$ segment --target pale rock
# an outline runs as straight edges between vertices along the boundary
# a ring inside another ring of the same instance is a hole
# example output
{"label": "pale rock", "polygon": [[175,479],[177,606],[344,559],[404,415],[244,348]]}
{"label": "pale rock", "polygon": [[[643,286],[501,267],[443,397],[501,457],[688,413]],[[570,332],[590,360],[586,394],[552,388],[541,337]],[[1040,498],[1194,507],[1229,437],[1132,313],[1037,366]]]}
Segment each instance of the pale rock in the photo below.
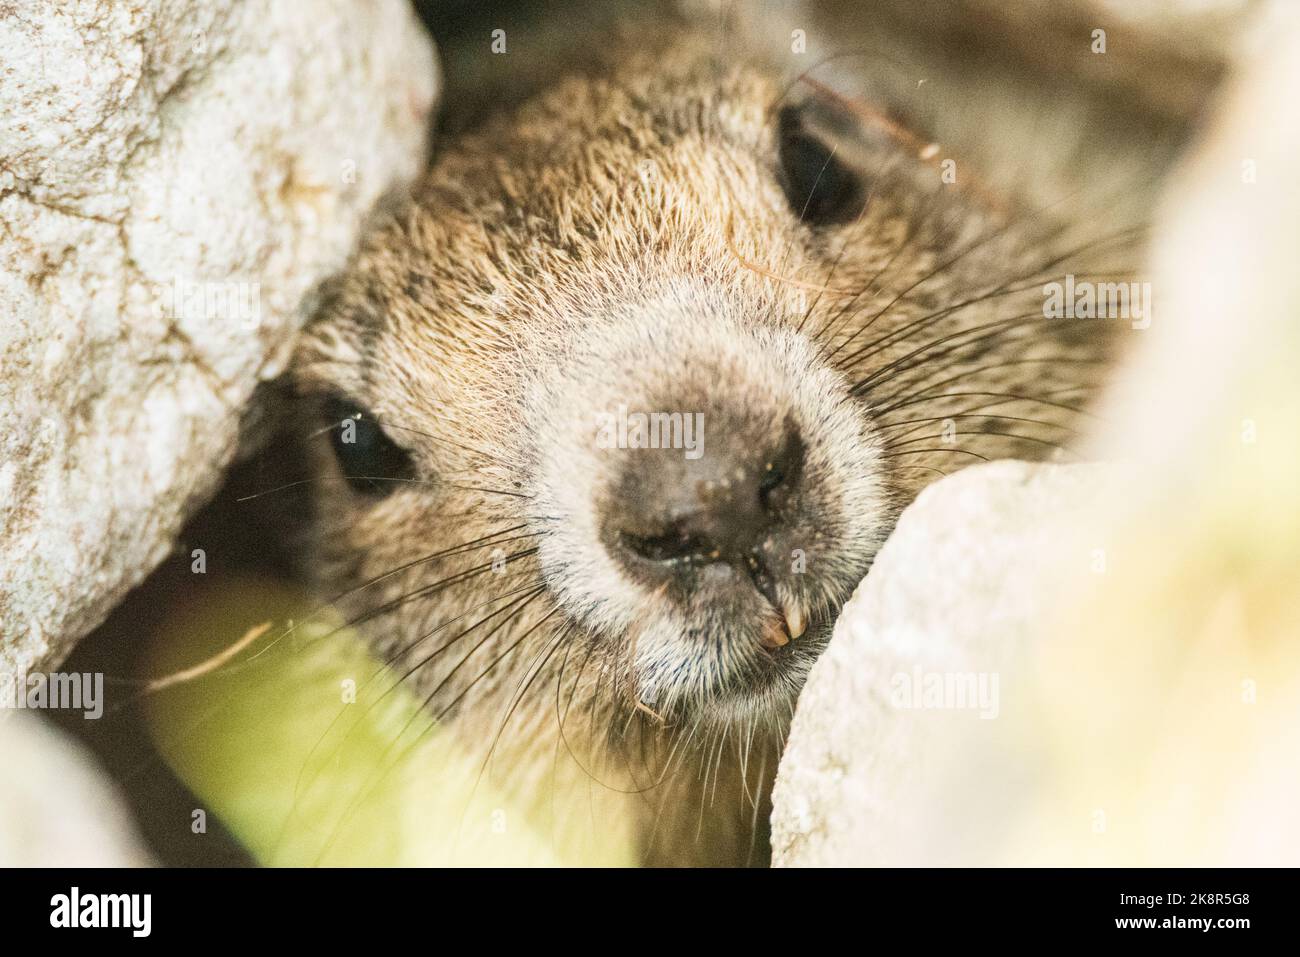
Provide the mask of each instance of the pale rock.
{"label": "pale rock", "polygon": [[47,723],[26,714],[0,711],[0,752],[4,757],[5,773],[0,774],[0,867],[112,867],[143,866],[151,863],[122,800],[84,750]]}
{"label": "pale rock", "polygon": [[53,665],[166,555],[187,516],[213,491],[237,447],[238,427],[258,384],[282,371],[307,291],[346,260],[366,212],[387,188],[418,173],[438,80],[431,43],[402,0],[321,0],[310,8],[268,0],[97,0],[0,5],[0,529],[0,674]]}
{"label": "pale rock", "polygon": [[[800,699],[777,779],[772,817],[774,864],[788,866],[903,865],[976,863],[996,836],[984,828],[997,817],[985,803],[992,794],[1016,793],[1017,768],[986,759],[1010,747],[999,738],[1013,728],[1025,685],[1021,671],[1058,592],[1079,579],[1105,571],[1106,553],[1088,536],[1082,517],[1117,477],[1112,467],[1088,464],[1056,465],[1003,461],[965,469],[928,487],[904,512],[863,583],[843,609],[827,651],[815,665]],[[983,757],[974,767],[966,758],[976,753]]]}

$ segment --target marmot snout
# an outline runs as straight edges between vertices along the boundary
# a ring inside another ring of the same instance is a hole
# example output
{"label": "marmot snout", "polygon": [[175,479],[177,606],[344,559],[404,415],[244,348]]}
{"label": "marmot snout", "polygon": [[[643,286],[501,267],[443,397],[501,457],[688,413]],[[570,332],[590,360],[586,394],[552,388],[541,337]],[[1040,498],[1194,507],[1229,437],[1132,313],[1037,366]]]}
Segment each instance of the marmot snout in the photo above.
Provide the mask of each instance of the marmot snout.
{"label": "marmot snout", "polygon": [[553,523],[540,548],[540,563],[554,596],[572,619],[628,660],[629,692],[638,704],[667,720],[725,727],[737,721],[774,733],[789,716],[790,703],[827,638],[834,612],[861,578],[892,519],[878,437],[845,383],[790,326],[798,321],[785,302],[748,283],[702,280],[683,270],[635,308],[569,329],[560,358],[535,390],[532,450],[541,466],[526,489]]}

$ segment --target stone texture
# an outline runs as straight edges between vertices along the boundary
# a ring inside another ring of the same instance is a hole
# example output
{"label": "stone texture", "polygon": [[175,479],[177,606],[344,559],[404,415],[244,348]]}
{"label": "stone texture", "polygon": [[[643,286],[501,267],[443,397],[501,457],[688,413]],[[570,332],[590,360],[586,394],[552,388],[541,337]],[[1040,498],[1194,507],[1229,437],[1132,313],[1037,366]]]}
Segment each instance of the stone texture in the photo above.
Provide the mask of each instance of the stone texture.
{"label": "stone texture", "polygon": [[0,473],[0,673],[55,663],[165,556],[186,516],[214,489],[237,444],[238,424],[258,383],[282,370],[292,333],[302,320],[304,292],[344,261],[366,212],[387,187],[418,172],[438,79],[431,44],[402,0],[323,0],[310,8],[266,0],[92,0],[43,3],[0,4]]}
{"label": "stone texture", "polygon": [[[969,861],[985,808],[944,800],[944,783],[962,780],[963,754],[976,746],[997,750],[1017,706],[1021,666],[1057,593],[1074,578],[1090,574],[1096,556],[1078,519],[1116,476],[1102,465],[1042,465],[1005,461],[965,469],[927,488],[904,513],[861,586],[842,612],[826,654],[816,664],[800,700],[774,794],[773,845],[776,865],[912,864]],[[927,682],[967,682],[984,680],[984,700],[976,693],[926,703]],[[961,797],[979,795],[966,786]]]}
{"label": "stone texture", "polygon": [[144,866],[150,863],[124,805],[86,753],[49,724],[29,715],[0,713],[0,754],[4,755],[5,774],[0,775],[0,867],[99,867]]}

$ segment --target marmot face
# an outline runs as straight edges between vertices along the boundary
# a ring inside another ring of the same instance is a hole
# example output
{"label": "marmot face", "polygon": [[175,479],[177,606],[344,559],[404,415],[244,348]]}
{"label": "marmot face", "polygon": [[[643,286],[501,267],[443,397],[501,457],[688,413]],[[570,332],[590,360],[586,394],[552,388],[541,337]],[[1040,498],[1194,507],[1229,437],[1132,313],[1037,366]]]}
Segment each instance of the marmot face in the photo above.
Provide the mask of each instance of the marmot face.
{"label": "marmot face", "polygon": [[[664,49],[619,52],[608,74],[574,79],[446,146],[407,206],[371,235],[308,332],[296,364],[302,392],[326,398],[316,459],[319,476],[318,570],[329,595],[348,590],[376,648],[396,662],[443,720],[481,720],[485,739],[522,713],[520,754],[547,720],[583,725],[593,739],[616,738],[635,716],[709,744],[701,730],[780,736],[803,678],[827,638],[834,615],[865,572],[901,505],[943,470],[1000,453],[1039,454],[1060,431],[1019,439],[988,423],[1001,414],[1051,425],[1069,412],[1061,390],[1081,385],[1093,347],[1042,332],[1041,271],[1062,260],[1049,222],[1001,219],[941,174],[891,123],[870,124],[830,96],[756,65],[716,59],[706,47],[681,37]],[[990,445],[956,447],[944,430],[984,434]],[[549,739],[536,747],[546,763],[556,751]]]}

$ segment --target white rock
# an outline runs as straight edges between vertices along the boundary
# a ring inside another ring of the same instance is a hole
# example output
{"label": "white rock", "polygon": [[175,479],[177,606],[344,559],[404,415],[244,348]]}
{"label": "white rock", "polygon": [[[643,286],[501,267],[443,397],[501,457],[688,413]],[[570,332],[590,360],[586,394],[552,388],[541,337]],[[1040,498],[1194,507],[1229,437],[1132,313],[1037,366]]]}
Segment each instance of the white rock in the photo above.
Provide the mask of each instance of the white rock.
{"label": "white rock", "polygon": [[979,785],[990,776],[1015,776],[1015,767],[967,766],[966,755],[1002,753],[998,737],[1013,729],[1021,682],[1017,673],[1053,602],[1053,586],[1091,574],[1099,557],[1077,519],[1115,477],[1102,465],[1042,465],[1005,461],[965,469],[928,487],[903,514],[868,575],[842,613],[827,651],[814,667],[800,701],[777,779],[772,817],[774,864],[788,866],[898,865],[969,863],[980,860],[990,836],[982,825],[994,818],[985,802],[1006,789]]}
{"label": "white rock", "polygon": [[53,726],[25,714],[0,712],[0,754],[4,755],[5,773],[0,776],[0,867],[115,867],[147,865],[151,862],[117,793],[103,778],[84,750],[59,733]]}
{"label": "white rock", "polygon": [[55,663],[166,555],[183,521],[214,488],[236,447],[238,421],[258,383],[281,371],[305,291],[345,260],[364,214],[387,187],[418,172],[438,80],[431,45],[403,0],[322,0],[310,7],[264,0],[97,0],[69,5],[49,1],[6,6],[0,16],[0,528],[0,673]]}

